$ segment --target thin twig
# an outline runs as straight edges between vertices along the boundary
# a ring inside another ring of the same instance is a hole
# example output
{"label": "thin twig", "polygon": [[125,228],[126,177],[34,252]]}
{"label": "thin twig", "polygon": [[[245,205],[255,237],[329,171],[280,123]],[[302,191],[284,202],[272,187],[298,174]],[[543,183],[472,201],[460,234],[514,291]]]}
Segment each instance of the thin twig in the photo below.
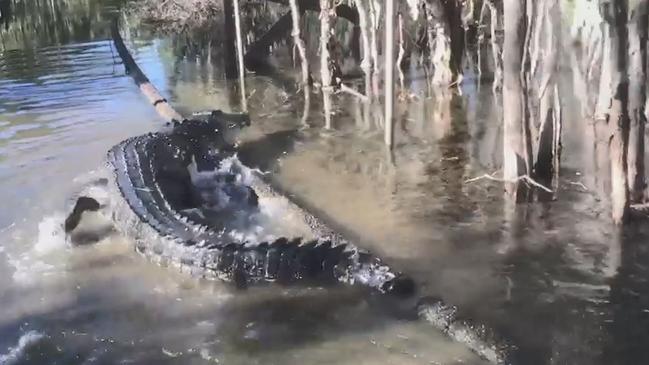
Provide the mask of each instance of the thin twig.
{"label": "thin twig", "polygon": [[340,92],[345,92],[350,94],[361,99],[361,101],[365,102],[369,102],[369,98],[365,95],[341,83],[340,86]]}
{"label": "thin twig", "polygon": [[582,182],[578,182],[568,181],[569,184],[574,185],[581,187],[584,191],[589,191],[589,190]]}
{"label": "thin twig", "polygon": [[543,190],[550,193],[554,193],[554,191],[536,181],[528,175],[523,175],[511,180],[508,179],[498,178],[494,176],[496,173],[490,174],[492,175],[487,174],[466,180],[465,179],[465,184],[474,182],[485,179],[501,182],[514,183],[522,181],[526,181],[526,182]]}

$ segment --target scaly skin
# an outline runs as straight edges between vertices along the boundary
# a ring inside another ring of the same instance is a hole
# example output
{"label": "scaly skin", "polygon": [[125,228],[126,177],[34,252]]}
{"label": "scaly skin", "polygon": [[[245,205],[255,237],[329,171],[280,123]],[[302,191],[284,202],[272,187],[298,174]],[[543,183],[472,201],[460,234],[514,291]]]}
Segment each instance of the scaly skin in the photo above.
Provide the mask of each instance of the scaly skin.
{"label": "scaly skin", "polygon": [[[136,242],[136,249],[158,263],[175,265],[196,275],[235,282],[239,286],[265,281],[276,281],[284,284],[301,281],[319,284],[341,282],[364,285],[385,293],[390,293],[400,296],[409,296],[415,292],[412,280],[394,272],[379,259],[359,249],[330,230],[316,218],[289,202],[289,206],[303,218],[319,239],[306,241],[282,238],[257,244],[234,241],[208,220],[186,214],[180,210],[193,207],[188,167],[192,162],[204,169],[216,168],[222,159],[232,155],[232,148],[227,139],[227,132],[241,127],[241,123],[233,123],[232,118],[215,111],[207,121],[186,121],[175,126],[170,132],[149,134],[131,138],[113,147],[108,154],[109,169],[114,173],[115,183],[112,187],[122,199],[114,203],[113,215],[117,228]],[[257,195],[275,195],[274,190],[257,177],[250,187],[255,193],[249,204],[257,204]]]}

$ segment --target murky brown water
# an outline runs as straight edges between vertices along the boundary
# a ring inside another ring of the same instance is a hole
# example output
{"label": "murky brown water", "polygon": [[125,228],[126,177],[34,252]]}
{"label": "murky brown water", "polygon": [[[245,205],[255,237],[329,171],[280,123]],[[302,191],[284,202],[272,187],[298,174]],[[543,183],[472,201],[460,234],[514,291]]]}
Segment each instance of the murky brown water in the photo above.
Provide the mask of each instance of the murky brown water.
{"label": "murky brown water", "polygon": [[[0,363],[144,363],[309,364],[313,363],[428,364],[482,363],[472,354],[423,323],[406,320],[389,312],[378,299],[348,288],[335,289],[262,287],[240,292],[218,283],[203,283],[156,266],[135,255],[127,241],[115,238],[90,248],[67,248],[59,228],[70,198],[100,165],[107,149],[124,138],[157,129],[161,122],[123,71],[108,40],[108,20],[118,10],[118,2],[93,0],[47,1],[15,1],[15,16],[0,33],[0,196],[4,203],[0,218]],[[649,256],[646,227],[634,227],[621,236],[609,225],[600,189],[608,184],[594,171],[605,170],[603,149],[591,144],[593,128],[575,115],[576,100],[565,99],[564,169],[557,201],[521,206],[514,210],[502,201],[502,185],[487,180],[465,183],[471,177],[496,171],[501,161],[499,110],[494,107],[489,85],[478,88],[469,76],[462,96],[425,97],[425,81],[415,77],[410,86],[422,97],[398,104],[397,146],[390,157],[383,148],[379,122],[361,119],[360,106],[352,99],[338,95],[333,130],[324,130],[318,95],[312,95],[313,103],[306,127],[302,122],[302,98],[270,78],[250,76],[247,81],[252,125],[243,137],[242,158],[272,173],[275,182],[359,243],[414,277],[422,287],[421,295],[437,295],[498,330],[521,346],[515,355],[520,364],[649,364]],[[219,44],[194,52],[203,40],[184,37],[153,38],[134,28],[127,37],[143,70],[171,101],[185,112],[215,109],[239,111],[238,91],[224,79]]]}
{"label": "murky brown water", "polygon": [[[159,128],[161,122],[123,71],[108,40],[108,20],[116,13],[118,3],[79,0],[53,2],[17,1],[13,21],[1,32],[3,48],[0,53],[0,189],[3,206],[0,215],[0,364],[174,363],[277,364],[333,363],[360,364],[431,364],[482,363],[464,347],[454,343],[425,324],[397,317],[367,293],[347,288],[322,289],[266,287],[240,292],[220,283],[202,283],[168,269],[159,268],[136,255],[126,240],[114,237],[93,247],[73,248],[66,246],[60,227],[71,196],[93,177],[93,173],[101,164],[108,148],[122,139]],[[141,38],[135,32],[130,35],[136,59],[157,86],[184,111],[237,108],[232,91],[220,74],[218,64],[177,57],[176,40]],[[255,95],[264,101],[254,113],[261,120],[261,112],[275,111],[272,118],[290,129],[295,127],[293,109],[288,95],[275,88],[268,79],[251,80]]]}

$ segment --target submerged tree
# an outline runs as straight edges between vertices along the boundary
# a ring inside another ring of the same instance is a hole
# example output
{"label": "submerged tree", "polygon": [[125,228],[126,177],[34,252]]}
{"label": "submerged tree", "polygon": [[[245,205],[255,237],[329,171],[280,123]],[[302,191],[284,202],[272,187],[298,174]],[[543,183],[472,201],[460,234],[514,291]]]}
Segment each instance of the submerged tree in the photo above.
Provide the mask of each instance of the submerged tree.
{"label": "submerged tree", "polygon": [[524,99],[524,93],[523,80],[521,76],[523,69],[522,59],[523,55],[526,25],[526,19],[525,12],[526,0],[504,0],[504,30],[505,34],[503,52],[504,78],[503,87],[504,141],[503,176],[506,181],[506,189],[508,193],[515,196],[517,200],[523,199],[526,193],[524,186],[517,183],[520,177],[531,175],[532,155],[529,132],[529,122],[527,108],[527,104]]}
{"label": "submerged tree", "polygon": [[649,0],[630,1],[628,21],[628,65],[629,87],[628,97],[629,131],[627,164],[628,172],[627,182],[632,201],[641,202],[644,198],[646,189],[644,156],[645,152],[645,134],[646,114],[645,105],[647,98],[646,88],[647,78],[647,62],[648,16]]}

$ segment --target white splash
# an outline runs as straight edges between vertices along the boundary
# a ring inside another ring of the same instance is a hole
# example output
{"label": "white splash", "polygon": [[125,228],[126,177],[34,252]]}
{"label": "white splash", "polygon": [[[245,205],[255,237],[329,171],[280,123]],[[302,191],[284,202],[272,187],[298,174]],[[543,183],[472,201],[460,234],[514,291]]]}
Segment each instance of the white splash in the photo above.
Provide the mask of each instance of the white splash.
{"label": "white splash", "polygon": [[221,161],[217,169],[210,171],[198,171],[195,160],[188,168],[192,183],[199,192],[204,203],[202,207],[212,211],[220,211],[227,227],[225,234],[235,241],[246,242],[251,245],[272,241],[280,237],[303,236],[305,230],[299,231],[300,234],[292,235],[293,230],[290,224],[286,224],[293,216],[290,209],[279,202],[267,199],[260,199],[258,207],[251,206],[248,201],[250,192],[249,187],[253,182],[256,171],[243,165],[235,154]]}
{"label": "white splash", "polygon": [[39,342],[45,336],[35,331],[29,331],[20,337],[17,346],[10,348],[8,353],[4,355],[0,354],[0,364],[4,365],[8,365],[18,363],[21,359],[26,350],[31,346]]}
{"label": "white splash", "polygon": [[34,246],[34,251],[42,256],[65,248],[66,246],[65,234],[63,224],[65,217],[62,213],[57,213],[53,215],[46,217],[39,223],[37,240]]}
{"label": "white splash", "polygon": [[32,247],[21,253],[7,253],[8,260],[15,270],[13,276],[14,282],[24,285],[29,285],[34,283],[38,279],[61,272],[61,254],[65,254],[67,250],[67,245],[65,235],[63,228],[64,215],[61,211],[52,215],[47,216],[39,223],[37,238]]}

